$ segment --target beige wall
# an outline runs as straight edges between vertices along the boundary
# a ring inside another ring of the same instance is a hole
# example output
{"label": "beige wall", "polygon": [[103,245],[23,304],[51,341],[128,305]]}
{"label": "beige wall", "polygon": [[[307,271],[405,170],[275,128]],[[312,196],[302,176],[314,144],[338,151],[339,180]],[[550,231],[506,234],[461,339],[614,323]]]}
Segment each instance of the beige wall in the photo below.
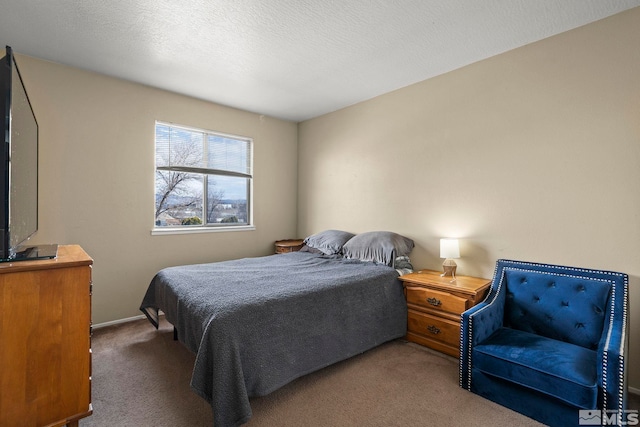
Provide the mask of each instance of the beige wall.
{"label": "beige wall", "polygon": [[462,239],[458,273],[491,277],[496,259],[509,258],[622,271],[631,276],[630,385],[640,390],[640,48],[640,7],[602,21],[550,38],[350,107],[299,124],[299,148],[298,234],[302,236],[330,227],[353,231],[392,230],[413,238],[417,246],[411,257],[416,267],[439,269],[442,262],[438,254],[439,237],[458,237]]}
{"label": "beige wall", "polygon": [[[38,120],[40,133],[40,228],[34,242],[79,243],[94,259],[93,324],[141,315],[138,308],[147,286],[157,270],[170,265],[214,261],[273,253],[273,242],[278,239],[292,237],[296,232],[297,124],[233,109],[24,56],[18,56],[17,60]],[[254,209],[255,231],[227,232],[192,235],[150,236],[154,218],[154,120],[166,121],[254,138]]]}
{"label": "beige wall", "polygon": [[[94,324],[139,315],[138,306],[152,275],[163,266],[269,254],[275,239],[305,235],[331,227],[359,232],[380,229],[397,231],[415,239],[417,246],[412,255],[415,267],[439,269],[438,238],[448,236],[462,238],[459,273],[490,277],[496,259],[501,257],[618,270],[631,275],[631,386],[640,389],[640,276],[640,49],[640,7],[630,11],[300,124],[286,122],[23,56],[17,56],[40,126],[40,229],[34,242],[79,243],[94,257]],[[255,231],[177,236],[150,236],[153,216],[153,124],[156,119],[252,137],[255,143]]]}

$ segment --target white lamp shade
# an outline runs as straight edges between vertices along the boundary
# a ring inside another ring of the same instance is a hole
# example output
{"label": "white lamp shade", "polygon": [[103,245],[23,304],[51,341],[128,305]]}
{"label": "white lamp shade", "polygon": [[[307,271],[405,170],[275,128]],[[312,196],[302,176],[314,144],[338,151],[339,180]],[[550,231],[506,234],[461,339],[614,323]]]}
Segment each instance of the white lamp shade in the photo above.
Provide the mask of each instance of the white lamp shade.
{"label": "white lamp shade", "polygon": [[458,239],[440,239],[440,257],[442,258],[451,259],[456,258],[460,258],[459,244]]}

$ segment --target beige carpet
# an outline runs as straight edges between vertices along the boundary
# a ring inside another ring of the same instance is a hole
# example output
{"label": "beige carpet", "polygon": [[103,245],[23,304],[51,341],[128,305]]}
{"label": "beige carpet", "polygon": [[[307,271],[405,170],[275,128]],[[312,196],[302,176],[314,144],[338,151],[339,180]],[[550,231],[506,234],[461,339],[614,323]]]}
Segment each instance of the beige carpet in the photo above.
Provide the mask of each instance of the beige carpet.
{"label": "beige carpet", "polygon": [[[345,361],[299,379],[265,397],[250,399],[254,415],[247,426],[324,426],[490,426],[494,427],[539,426],[535,421],[459,388],[458,383],[458,365],[456,360],[411,343],[397,340]],[[157,332],[145,319],[95,330],[92,341],[93,355],[92,399],[94,414],[80,422],[80,427],[99,426],[168,426],[212,426],[211,408],[188,387],[195,356],[172,338],[172,328],[162,318],[162,328]]]}

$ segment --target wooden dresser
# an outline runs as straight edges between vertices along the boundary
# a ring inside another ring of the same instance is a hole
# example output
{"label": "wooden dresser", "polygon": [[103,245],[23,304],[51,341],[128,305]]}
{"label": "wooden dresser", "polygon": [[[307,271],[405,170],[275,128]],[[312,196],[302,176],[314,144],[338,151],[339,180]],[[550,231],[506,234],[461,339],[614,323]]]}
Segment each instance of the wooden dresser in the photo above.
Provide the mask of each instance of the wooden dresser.
{"label": "wooden dresser", "polygon": [[456,276],[456,280],[452,282],[452,277],[442,277],[440,272],[428,270],[421,271],[401,276],[407,301],[408,313],[407,340],[429,347],[455,357],[459,357],[460,323],[460,314],[464,311],[481,301],[485,297],[490,285],[490,280],[480,278],[464,276]]}
{"label": "wooden dresser", "polygon": [[0,426],[78,426],[78,420],[91,414],[91,352],[90,348],[92,260],[78,245],[59,246],[57,259],[0,263]]}

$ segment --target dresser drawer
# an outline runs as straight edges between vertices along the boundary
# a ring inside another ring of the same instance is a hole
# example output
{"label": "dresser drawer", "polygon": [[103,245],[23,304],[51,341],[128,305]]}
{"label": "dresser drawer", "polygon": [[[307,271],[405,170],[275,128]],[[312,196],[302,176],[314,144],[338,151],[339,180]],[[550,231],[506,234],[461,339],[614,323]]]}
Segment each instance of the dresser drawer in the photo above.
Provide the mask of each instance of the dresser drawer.
{"label": "dresser drawer", "polygon": [[434,310],[442,311],[456,314],[460,314],[468,308],[469,303],[467,299],[453,295],[449,293],[421,287],[406,286],[406,295],[407,303]]}
{"label": "dresser drawer", "polygon": [[459,322],[451,321],[427,314],[409,310],[408,313],[408,331],[434,340],[440,341],[456,348],[459,344],[460,336],[460,326]]}

